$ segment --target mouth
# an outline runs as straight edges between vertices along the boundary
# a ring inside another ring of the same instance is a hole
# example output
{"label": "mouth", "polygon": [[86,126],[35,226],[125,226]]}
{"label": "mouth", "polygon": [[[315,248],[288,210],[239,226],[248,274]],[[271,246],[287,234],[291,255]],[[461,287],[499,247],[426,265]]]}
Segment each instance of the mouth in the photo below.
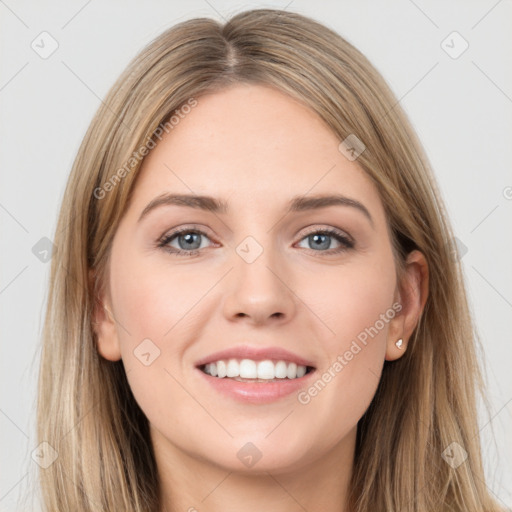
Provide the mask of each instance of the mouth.
{"label": "mouth", "polygon": [[316,372],[316,368],[311,361],[281,347],[259,347],[247,345],[239,345],[209,355],[195,362],[195,368],[206,388],[239,403],[267,404],[288,398],[310,384]]}
{"label": "mouth", "polygon": [[255,383],[273,383],[300,379],[314,371],[316,367],[298,364],[292,361],[267,359],[261,360],[247,359],[249,358],[239,359],[232,358],[230,359],[220,359],[216,361],[204,364],[198,366],[198,369],[207,375],[219,379],[230,379],[238,382]]}

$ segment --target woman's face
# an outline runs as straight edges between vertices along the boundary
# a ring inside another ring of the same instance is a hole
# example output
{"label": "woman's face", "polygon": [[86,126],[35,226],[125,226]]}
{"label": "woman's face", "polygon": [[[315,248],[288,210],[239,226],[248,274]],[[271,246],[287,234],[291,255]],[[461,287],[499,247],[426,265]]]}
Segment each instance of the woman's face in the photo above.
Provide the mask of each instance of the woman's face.
{"label": "woman's face", "polygon": [[[105,316],[98,330],[99,352],[110,361],[122,358],[134,396],[150,422],[152,438],[160,453],[183,454],[232,470],[286,472],[353,446],[357,423],[373,399],[385,359],[396,359],[405,351],[394,343],[411,332],[404,332],[404,297],[400,294],[385,216],[377,189],[353,159],[339,149],[340,142],[315,113],[274,89],[260,86],[239,85],[201,98],[145,158],[129,207],[113,239],[107,295],[101,298],[114,321]],[[209,376],[203,370],[218,374],[224,371],[222,363],[199,368],[200,363],[215,363],[223,359],[231,376],[241,371],[245,378]],[[171,199],[173,195],[206,196],[213,199],[191,200],[188,205]],[[321,196],[343,196],[351,202],[318,201]],[[314,368],[301,377],[300,365]],[[225,204],[225,208],[214,209],[213,201]],[[197,251],[192,254],[176,254],[180,251]]]}

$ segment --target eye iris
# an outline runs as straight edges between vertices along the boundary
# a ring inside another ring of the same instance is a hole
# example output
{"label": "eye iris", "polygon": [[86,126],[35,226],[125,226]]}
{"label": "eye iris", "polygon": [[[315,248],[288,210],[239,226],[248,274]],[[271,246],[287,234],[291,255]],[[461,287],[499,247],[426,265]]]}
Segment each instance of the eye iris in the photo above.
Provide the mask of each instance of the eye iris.
{"label": "eye iris", "polygon": [[[193,242],[192,236],[193,237],[200,237],[200,234],[196,233],[188,233],[184,235],[180,235],[178,238],[179,244],[182,249],[189,250],[191,249],[189,245],[189,247],[183,247],[181,243],[181,238],[186,239],[186,243],[190,243]],[[200,246],[192,248],[195,249],[199,247]]]}
{"label": "eye iris", "polygon": [[315,241],[316,247],[325,248],[326,250],[329,246],[329,241],[323,243],[318,244],[316,243],[319,238],[319,237],[323,237],[327,239],[331,236],[324,234],[315,234],[310,236],[310,239],[312,239]]}

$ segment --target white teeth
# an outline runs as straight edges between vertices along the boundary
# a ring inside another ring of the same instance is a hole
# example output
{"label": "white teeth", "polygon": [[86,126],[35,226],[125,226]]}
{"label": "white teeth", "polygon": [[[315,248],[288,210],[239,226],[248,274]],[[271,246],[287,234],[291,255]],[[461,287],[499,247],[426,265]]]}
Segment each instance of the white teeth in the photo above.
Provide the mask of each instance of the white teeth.
{"label": "white teeth", "polygon": [[[218,377],[221,378],[226,377],[227,372],[226,369],[226,365],[224,361],[218,361],[216,365],[216,363],[210,363],[210,369],[212,366],[216,366],[217,370]],[[210,373],[211,376],[214,373]]]}
{"label": "white teeth", "polygon": [[227,368],[227,374],[226,372],[227,377],[235,377],[240,375],[240,370],[239,365],[237,361],[232,359],[228,361]]}
{"label": "white teeth", "polygon": [[204,366],[204,372],[212,376],[220,378],[226,377],[231,378],[239,377],[243,379],[260,379],[264,380],[283,379],[287,378],[290,379],[300,378],[304,376],[307,370],[306,366],[296,364],[296,363],[280,360],[275,362],[271,360],[256,361],[248,359],[243,359],[240,361],[236,359],[231,359],[226,362],[225,360],[209,363]]}
{"label": "white teeth", "polygon": [[275,369],[274,364],[272,361],[268,360],[263,360],[265,361],[260,361],[258,364],[258,378],[262,379],[266,379],[270,380],[275,378]]}
{"label": "white teeth", "polygon": [[287,377],[291,379],[291,378],[295,378],[297,374],[297,365],[294,363],[289,363],[287,369]]}
{"label": "white teeth", "polygon": [[275,377],[278,378],[286,378],[287,376],[287,364],[283,361],[278,361],[278,362],[275,366]]}
{"label": "white teeth", "polygon": [[247,359],[245,359],[240,362],[239,369],[239,377],[245,378],[254,379],[258,377],[257,366],[255,361]]}

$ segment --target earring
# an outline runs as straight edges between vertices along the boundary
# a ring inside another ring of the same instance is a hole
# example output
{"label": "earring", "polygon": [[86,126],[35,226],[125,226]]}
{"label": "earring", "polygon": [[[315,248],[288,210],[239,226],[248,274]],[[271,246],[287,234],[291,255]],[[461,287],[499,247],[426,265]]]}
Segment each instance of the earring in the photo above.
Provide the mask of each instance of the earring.
{"label": "earring", "polygon": [[400,349],[402,349],[403,340],[401,339],[400,339],[394,344]]}

